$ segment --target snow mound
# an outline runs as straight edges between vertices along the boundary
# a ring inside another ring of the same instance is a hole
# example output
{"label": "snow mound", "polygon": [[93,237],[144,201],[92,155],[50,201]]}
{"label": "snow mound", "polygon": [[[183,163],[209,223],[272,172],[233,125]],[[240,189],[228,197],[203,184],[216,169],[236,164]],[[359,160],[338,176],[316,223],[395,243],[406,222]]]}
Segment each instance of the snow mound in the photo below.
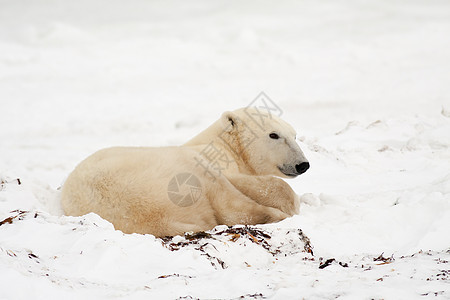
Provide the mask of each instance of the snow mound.
{"label": "snow mound", "polygon": [[[293,298],[301,290],[304,297],[365,297],[369,288],[373,297],[381,297],[387,293],[402,298],[410,298],[416,296],[450,296],[449,291],[443,284],[450,280],[449,264],[450,250],[436,251],[420,251],[409,256],[379,255],[356,255],[348,257],[345,261],[314,256],[310,240],[298,229],[267,228],[263,226],[219,226],[210,231],[160,239],[150,235],[126,234],[114,230],[111,224],[94,214],[78,217],[59,217],[36,211],[14,211],[0,223],[0,262],[2,277],[9,278],[9,284],[1,289],[5,298],[26,299],[30,290],[19,289],[25,285],[43,297],[64,297],[70,299],[85,297],[97,298],[112,297],[174,299],[208,299],[213,298],[236,299]],[[358,280],[358,287],[351,286]],[[403,289],[397,286],[415,287]]]}

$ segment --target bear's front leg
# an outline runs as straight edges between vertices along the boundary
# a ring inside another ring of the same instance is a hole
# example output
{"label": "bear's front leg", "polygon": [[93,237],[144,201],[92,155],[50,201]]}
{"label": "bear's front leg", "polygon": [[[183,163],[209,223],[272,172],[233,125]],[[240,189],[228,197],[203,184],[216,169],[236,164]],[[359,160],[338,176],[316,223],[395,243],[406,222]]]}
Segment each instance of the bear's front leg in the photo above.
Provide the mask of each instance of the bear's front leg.
{"label": "bear's front leg", "polygon": [[278,222],[290,216],[290,215],[276,208],[260,204],[247,196],[234,187],[226,178],[225,180],[221,180],[220,188],[215,187],[208,191],[207,197],[213,210],[217,225],[221,224],[230,226],[238,224],[247,225],[252,225]]}
{"label": "bear's front leg", "polygon": [[235,188],[254,201],[262,205],[279,209],[280,210],[291,216],[299,213],[299,200],[297,195],[288,184],[281,179],[271,176],[256,176],[236,174],[228,177],[228,179]]}

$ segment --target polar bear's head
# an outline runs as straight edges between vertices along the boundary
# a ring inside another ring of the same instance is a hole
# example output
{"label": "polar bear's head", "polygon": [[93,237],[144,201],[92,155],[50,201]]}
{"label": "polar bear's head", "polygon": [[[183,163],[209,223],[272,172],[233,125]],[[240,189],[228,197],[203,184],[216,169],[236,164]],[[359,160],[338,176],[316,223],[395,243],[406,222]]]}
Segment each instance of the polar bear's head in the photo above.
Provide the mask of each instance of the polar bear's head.
{"label": "polar bear's head", "polygon": [[245,108],[230,112],[225,112],[222,116],[221,121],[224,130],[222,136],[224,141],[242,160],[248,169],[255,175],[273,175],[288,178],[293,178],[305,172],[309,167],[309,163],[296,141],[296,132],[289,124],[265,110],[261,111],[253,108]]}

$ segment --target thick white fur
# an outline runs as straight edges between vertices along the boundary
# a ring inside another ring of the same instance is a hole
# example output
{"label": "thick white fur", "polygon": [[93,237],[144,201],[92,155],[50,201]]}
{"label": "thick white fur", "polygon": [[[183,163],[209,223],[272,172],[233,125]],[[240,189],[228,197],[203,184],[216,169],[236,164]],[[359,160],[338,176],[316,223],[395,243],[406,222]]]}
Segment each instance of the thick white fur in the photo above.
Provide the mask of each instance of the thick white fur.
{"label": "thick white fur", "polygon": [[[240,109],[233,112],[225,112],[220,119],[184,145],[176,147],[150,148],[117,147],[100,150],[81,162],[69,176],[62,189],[62,206],[66,215],[78,216],[93,212],[111,222],[117,229],[127,233],[152,234],[156,236],[170,236],[192,231],[202,231],[210,229],[219,224],[231,225],[240,224],[259,224],[279,221],[298,212],[299,204],[295,194],[288,184],[278,177],[288,177],[279,170],[295,169],[295,164],[307,161],[295,140],[295,132],[289,124],[274,116],[266,115],[257,122],[248,115],[257,111]],[[193,174],[201,181],[202,192],[197,202],[190,206],[184,207],[177,206],[169,199],[167,191],[169,182],[175,175],[186,172]],[[224,152],[231,162],[227,168],[219,173],[215,172],[213,177],[202,168],[195,159],[202,158],[201,152],[212,142],[214,147]],[[280,139],[270,139],[269,134],[276,132]]]}

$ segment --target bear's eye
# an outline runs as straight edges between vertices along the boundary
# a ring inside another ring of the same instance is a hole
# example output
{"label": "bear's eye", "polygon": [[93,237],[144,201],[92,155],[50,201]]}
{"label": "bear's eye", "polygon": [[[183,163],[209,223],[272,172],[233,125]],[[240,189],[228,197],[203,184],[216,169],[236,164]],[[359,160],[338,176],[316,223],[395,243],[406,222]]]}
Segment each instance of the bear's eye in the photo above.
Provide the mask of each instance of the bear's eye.
{"label": "bear's eye", "polygon": [[278,139],[279,137],[279,135],[275,133],[271,133],[270,135],[269,133],[269,137],[273,139]]}

